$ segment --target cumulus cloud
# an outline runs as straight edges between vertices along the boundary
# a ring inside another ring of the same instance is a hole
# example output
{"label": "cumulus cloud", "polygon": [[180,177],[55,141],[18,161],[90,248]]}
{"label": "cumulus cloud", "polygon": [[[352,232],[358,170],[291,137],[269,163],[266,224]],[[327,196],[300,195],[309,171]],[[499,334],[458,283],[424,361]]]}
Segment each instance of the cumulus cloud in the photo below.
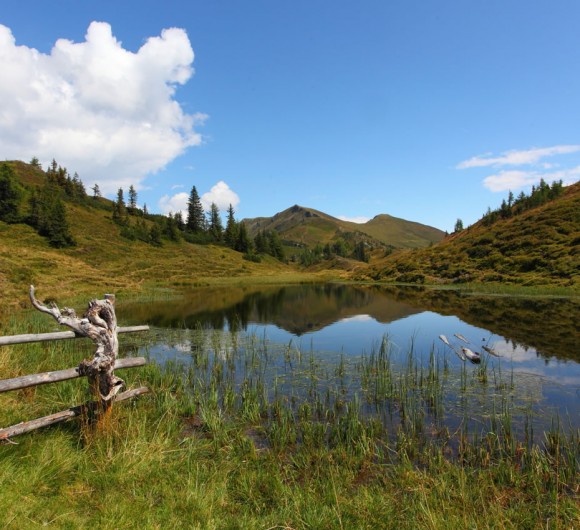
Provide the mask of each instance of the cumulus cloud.
{"label": "cumulus cloud", "polygon": [[212,187],[210,191],[203,194],[200,198],[205,210],[209,211],[211,203],[215,203],[221,211],[226,211],[229,207],[230,203],[235,208],[240,202],[239,196],[232,190],[229,187],[224,181],[220,181]]}
{"label": "cumulus cloud", "polygon": [[173,213],[181,212],[185,219],[187,218],[187,205],[189,197],[189,193],[182,192],[172,196],[166,195],[162,196],[159,202],[159,207],[162,213],[166,214]]}
{"label": "cumulus cloud", "polygon": [[28,160],[35,156],[45,165],[54,158],[71,171],[76,171],[87,185],[97,182],[104,193],[111,193],[120,187],[137,186],[149,174],[161,169],[191,146],[199,145],[203,139],[195,129],[208,117],[203,114],[186,114],[174,98],[177,85],[184,85],[192,77],[194,55],[186,31],[176,28],[164,29],[159,36],[149,38],[136,53],[125,49],[113,35],[109,23],[91,22],[83,43],[59,38],[48,55],[26,46],[17,45],[10,29],[0,23],[0,69],[3,78],[0,87],[0,138],[3,158]]}
{"label": "cumulus cloud", "polygon": [[514,150],[505,152],[498,156],[493,156],[490,154],[476,156],[462,162],[457,165],[457,169],[463,169],[493,166],[497,167],[509,165],[514,166],[536,164],[543,158],[547,157],[578,152],[580,151],[580,145],[560,145],[544,148],[534,148],[527,150]]}
{"label": "cumulus cloud", "polygon": [[[216,204],[222,213],[226,212],[230,204],[235,208],[241,202],[239,197],[224,181],[220,181],[212,187],[210,191],[203,194],[200,198],[203,208],[207,213],[210,209],[212,202]],[[167,214],[171,212],[174,213],[181,211],[185,219],[187,219],[187,206],[190,193],[181,192],[172,196],[164,195],[159,202],[159,207],[162,213]]]}
{"label": "cumulus cloud", "polygon": [[486,167],[524,166],[524,169],[502,169],[498,172],[483,178],[483,186],[493,192],[501,192],[509,190],[515,190],[539,183],[541,179],[549,183],[555,181],[561,180],[565,185],[574,183],[580,179],[580,166],[556,170],[561,164],[544,162],[543,158],[580,152],[580,145],[560,145],[550,147],[516,151],[507,151],[498,156],[490,154],[476,156],[462,162],[455,167],[459,169]]}
{"label": "cumulus cloud", "polygon": [[369,221],[370,219],[369,217],[361,216],[350,217],[346,216],[338,216],[338,219],[345,221],[354,223],[359,224],[363,224]]}

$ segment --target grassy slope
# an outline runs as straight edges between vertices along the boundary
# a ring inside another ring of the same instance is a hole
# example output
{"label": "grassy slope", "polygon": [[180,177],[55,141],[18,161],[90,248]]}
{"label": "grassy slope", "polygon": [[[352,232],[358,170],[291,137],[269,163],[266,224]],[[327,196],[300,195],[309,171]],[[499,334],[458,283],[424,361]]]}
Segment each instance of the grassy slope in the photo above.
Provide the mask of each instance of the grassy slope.
{"label": "grassy slope", "polygon": [[350,233],[358,233],[363,234],[380,242],[399,248],[417,248],[424,247],[443,238],[443,232],[435,228],[386,215],[378,215],[367,223],[361,224],[340,220],[322,212],[309,208],[294,206],[270,218],[264,217],[245,220],[250,233],[254,234],[259,230],[277,230],[283,240],[296,242],[309,247],[319,244],[325,244],[340,236]]}
{"label": "grassy slope", "polygon": [[[0,287],[8,300],[25,300],[29,283],[36,284],[40,297],[55,297],[73,292],[95,296],[107,292],[132,293],[155,288],[245,281],[301,281],[313,276],[305,274],[272,258],[265,257],[260,264],[243,260],[242,254],[221,246],[191,244],[184,241],[176,242],[164,241],[163,247],[155,247],[140,241],[133,241],[120,237],[120,228],[111,221],[111,211],[66,203],[67,214],[77,246],[69,249],[54,249],[29,226],[22,224],[9,225],[0,221]],[[39,185],[44,177],[41,171],[21,162],[12,163],[21,181],[28,185]]]}
{"label": "grassy slope", "polygon": [[468,282],[499,282],[526,285],[557,285],[578,288],[580,283],[580,183],[567,187],[564,195],[556,200],[508,219],[498,221],[488,228],[481,221],[461,232],[453,235],[431,248],[395,253],[374,263],[372,267],[358,275],[358,279],[369,279],[389,281],[415,281],[431,283]]}

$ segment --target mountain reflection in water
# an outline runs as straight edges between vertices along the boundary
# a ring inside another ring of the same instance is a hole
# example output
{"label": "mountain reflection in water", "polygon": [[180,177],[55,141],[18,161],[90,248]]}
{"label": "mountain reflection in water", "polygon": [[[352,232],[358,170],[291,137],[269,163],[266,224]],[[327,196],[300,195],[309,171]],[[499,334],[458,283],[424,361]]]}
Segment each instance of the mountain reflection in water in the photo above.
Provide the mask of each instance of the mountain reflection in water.
{"label": "mountain reflection in water", "polygon": [[[123,322],[145,323],[162,328],[193,328],[198,327],[236,331],[247,330],[250,325],[274,326],[296,337],[323,331],[337,323],[370,320],[380,324],[387,324],[427,312],[454,318],[478,329],[479,339],[494,336],[502,337],[515,351],[532,349],[546,361],[551,358],[580,362],[577,324],[580,319],[580,300],[572,298],[531,298],[466,294],[458,291],[411,287],[316,284],[267,287],[200,288],[183,294],[180,298],[150,303],[121,304],[118,312]],[[433,341],[445,330],[432,329]],[[417,318],[416,327],[425,326],[425,318]],[[343,346],[336,344],[338,351]],[[361,349],[368,345],[361,343]]]}

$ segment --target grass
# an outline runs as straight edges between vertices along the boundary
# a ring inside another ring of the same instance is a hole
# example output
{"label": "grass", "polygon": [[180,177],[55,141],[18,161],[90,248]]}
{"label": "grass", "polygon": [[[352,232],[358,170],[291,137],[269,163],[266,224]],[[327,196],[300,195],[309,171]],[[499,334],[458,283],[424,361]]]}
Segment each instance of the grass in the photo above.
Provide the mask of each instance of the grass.
{"label": "grass", "polygon": [[490,226],[481,221],[427,249],[395,252],[389,256],[376,260],[369,269],[361,271],[358,278],[409,283],[452,284],[471,283],[501,285],[512,285],[536,288],[551,286],[578,292],[580,277],[578,273],[580,262],[578,252],[578,212],[580,208],[580,182],[567,187],[563,196],[555,200],[507,219],[500,220]]}
{"label": "grass", "polygon": [[[283,345],[270,344],[265,337],[195,329],[175,331],[164,341],[181,346],[182,356],[162,367],[153,364],[121,373],[131,387],[146,383],[153,392],[132,402],[116,405],[111,421],[96,433],[75,421],[14,439],[18,445],[0,445],[0,525],[4,528],[51,526],[57,528],[95,527],[100,528],[379,528],[571,528],[578,524],[578,432],[560,422],[540,431],[531,413],[521,438],[512,399],[514,374],[491,373],[488,366],[455,374],[445,359],[432,350],[423,358],[411,348],[403,356],[395,356],[387,339],[356,359],[319,354],[291,343]],[[0,378],[72,366],[93,352],[90,343],[79,340],[44,345],[34,344],[0,348]],[[86,398],[85,382],[77,380],[0,395],[0,422],[8,424],[65,408]],[[9,314],[2,327],[3,335],[46,330],[46,314]],[[485,423],[470,422],[472,399],[484,389],[492,398]],[[451,395],[459,400],[465,421],[451,433],[445,421]],[[124,354],[146,347],[148,340],[134,336],[121,336]]]}

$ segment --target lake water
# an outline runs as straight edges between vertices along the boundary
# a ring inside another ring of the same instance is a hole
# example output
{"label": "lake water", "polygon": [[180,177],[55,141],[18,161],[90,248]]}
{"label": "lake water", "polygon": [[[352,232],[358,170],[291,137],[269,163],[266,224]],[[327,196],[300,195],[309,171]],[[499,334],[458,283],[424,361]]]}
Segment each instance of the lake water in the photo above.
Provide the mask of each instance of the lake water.
{"label": "lake water", "polygon": [[[150,303],[120,303],[118,310],[119,320],[124,324],[148,324],[153,327],[145,344],[129,343],[129,347],[161,364],[171,361],[186,367],[192,363],[199,348],[220,349],[233,340],[237,343],[252,336],[274,350],[306,352],[320,362],[355,364],[361,358],[375,353],[383,341],[388,342],[392,363],[403,367],[411,349],[421,370],[435,359],[448,375],[444,386],[450,391],[446,399],[448,423],[453,425],[454,405],[462,379],[479,377],[487,382],[473,390],[473,402],[490,402],[490,386],[510,385],[510,392],[502,400],[509,399],[515,410],[533,414],[544,427],[555,417],[574,428],[580,427],[580,357],[578,323],[580,319],[580,301],[576,298],[534,298],[472,295],[457,291],[422,288],[400,288],[389,286],[359,286],[327,284],[294,286],[256,287],[200,288],[169,300]],[[463,360],[439,339],[444,334],[455,349],[466,347],[482,355],[482,364],[476,365]],[[351,394],[357,392],[357,378],[350,378]],[[230,339],[215,341],[216,332],[228,335]],[[193,347],[191,330],[196,330],[198,345]],[[480,403],[481,415],[490,414],[485,405]],[[498,356],[487,354],[481,346],[491,348]],[[279,377],[282,369],[278,365],[275,377]],[[455,335],[460,335],[470,342],[466,343]],[[482,365],[486,372],[482,378]]]}

